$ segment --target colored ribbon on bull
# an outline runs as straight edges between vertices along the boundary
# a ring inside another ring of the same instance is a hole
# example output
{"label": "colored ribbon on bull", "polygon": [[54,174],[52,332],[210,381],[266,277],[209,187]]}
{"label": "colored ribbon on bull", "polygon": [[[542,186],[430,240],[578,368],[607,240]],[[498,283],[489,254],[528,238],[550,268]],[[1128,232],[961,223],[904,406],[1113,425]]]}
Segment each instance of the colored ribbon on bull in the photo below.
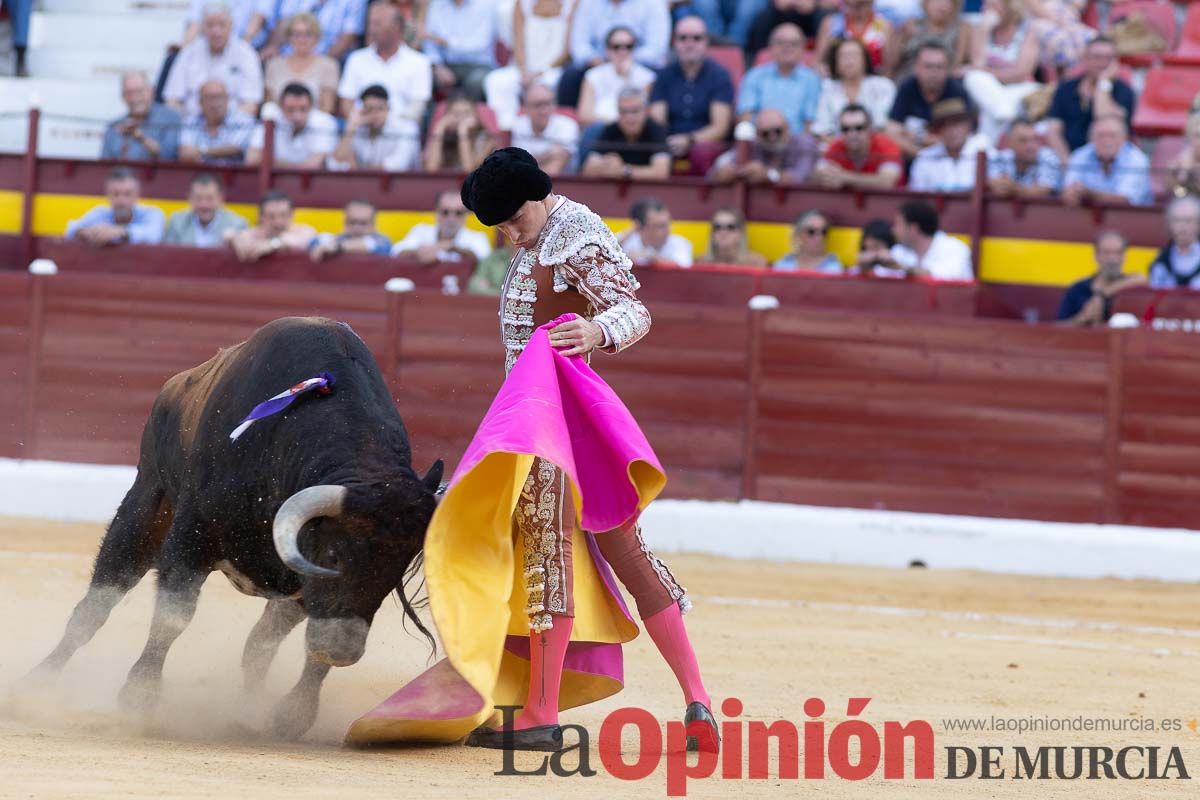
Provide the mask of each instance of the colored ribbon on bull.
{"label": "colored ribbon on bull", "polygon": [[301,395],[314,391],[321,395],[327,395],[331,392],[335,382],[334,376],[326,372],[321,372],[318,376],[301,382],[257,405],[251,412],[233,431],[230,435],[230,440],[237,440],[254,422],[277,413],[286,409]]}

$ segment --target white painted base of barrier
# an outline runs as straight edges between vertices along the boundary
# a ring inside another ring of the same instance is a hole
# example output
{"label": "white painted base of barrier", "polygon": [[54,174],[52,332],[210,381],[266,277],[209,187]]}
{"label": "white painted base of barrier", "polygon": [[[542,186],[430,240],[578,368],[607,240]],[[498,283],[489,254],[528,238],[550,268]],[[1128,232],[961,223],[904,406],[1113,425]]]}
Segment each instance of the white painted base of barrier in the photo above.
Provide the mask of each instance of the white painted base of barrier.
{"label": "white painted base of barrier", "polygon": [[[659,552],[687,552],[739,558],[900,567],[919,561],[930,567],[1047,576],[1143,578],[1186,582],[1200,580],[1200,533],[1184,530],[1054,523],[887,511],[827,508],[774,503],[661,500],[651,505],[643,517],[648,542]],[[107,522],[135,478],[135,468],[0,459],[0,515],[67,521]]]}

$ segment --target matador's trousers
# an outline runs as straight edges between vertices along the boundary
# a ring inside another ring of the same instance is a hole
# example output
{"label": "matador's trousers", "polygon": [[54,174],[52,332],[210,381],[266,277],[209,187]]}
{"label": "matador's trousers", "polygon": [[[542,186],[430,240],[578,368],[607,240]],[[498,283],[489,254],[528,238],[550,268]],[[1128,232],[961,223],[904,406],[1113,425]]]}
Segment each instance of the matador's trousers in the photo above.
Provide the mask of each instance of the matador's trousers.
{"label": "matador's trousers", "polygon": [[[572,496],[563,471],[544,459],[536,458],[525,483],[514,516],[514,534],[522,537],[524,548],[524,573],[528,595],[527,611],[532,631],[542,631],[552,627],[552,614],[574,616],[572,584],[572,534],[577,523]],[[685,591],[663,562],[649,550],[636,518],[616,530],[594,533],[598,548],[616,576],[634,599],[640,617],[644,619],[676,602],[685,613],[691,606]]]}

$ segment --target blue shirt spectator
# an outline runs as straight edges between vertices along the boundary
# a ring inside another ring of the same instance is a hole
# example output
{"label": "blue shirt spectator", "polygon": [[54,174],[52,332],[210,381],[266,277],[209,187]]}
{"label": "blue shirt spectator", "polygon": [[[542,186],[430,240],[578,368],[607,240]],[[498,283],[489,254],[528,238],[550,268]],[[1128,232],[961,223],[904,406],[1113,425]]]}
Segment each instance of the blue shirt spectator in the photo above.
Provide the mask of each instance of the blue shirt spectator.
{"label": "blue shirt spectator", "polygon": [[495,46],[497,35],[495,4],[494,0],[431,0],[426,13],[425,26],[427,37],[422,49],[433,63],[462,64],[472,64],[496,67]]}
{"label": "blue shirt spectator", "polygon": [[1113,117],[1105,117],[1093,123],[1089,143],[1072,153],[1068,163],[1063,199],[1067,205],[1078,205],[1086,200],[1104,203],[1127,203],[1135,205],[1147,205],[1153,201],[1149,170],[1150,166],[1149,158],[1139,149],[1127,141],[1124,121]]}
{"label": "blue shirt spectator", "polygon": [[732,108],[734,100],[734,91],[730,74],[724,67],[709,58],[703,58],[696,74],[690,79],[686,74],[680,61],[676,60],[660,72],[654,84],[650,98],[651,114],[657,118],[659,114],[655,103],[665,103],[665,116],[659,121],[665,121],[670,134],[691,133],[707,126],[712,122],[710,114],[712,103],[723,103]]}
{"label": "blue shirt spectator", "polygon": [[[220,105],[217,87],[221,85],[214,81],[202,87],[201,96],[206,109],[185,124],[180,143],[180,160],[190,163],[221,164],[235,164],[243,161],[257,125],[254,119],[240,111],[230,110],[222,113],[214,107]],[[208,97],[210,91],[213,97]]]}
{"label": "blue shirt spectator", "polygon": [[1118,54],[1115,43],[1103,35],[1087,43],[1080,63],[1084,72],[1079,77],[1061,82],[1055,91],[1046,117],[1050,142],[1061,155],[1081,148],[1088,140],[1089,131],[1098,109],[1101,115],[1113,113],[1119,108],[1123,111],[1127,128],[1134,115],[1135,96],[1133,90],[1126,82],[1115,76]]}
{"label": "blue shirt spectator", "polygon": [[670,14],[667,3],[661,0],[579,0],[571,28],[570,41],[570,54],[573,62],[578,66],[596,65],[605,61],[606,34],[614,27],[623,26],[630,28],[638,38],[638,45],[633,54],[637,61],[648,66],[662,67],[666,62],[670,32]]}
{"label": "blue shirt spectator", "polygon": [[164,212],[157,207],[138,204],[140,185],[133,173],[126,167],[116,167],[106,176],[104,189],[109,204],[92,208],[80,218],[69,222],[65,236],[69,239],[78,238],[95,245],[105,245],[122,243],[143,244],[156,244],[161,241],[165,222]]}
{"label": "blue shirt spectator", "polygon": [[154,160],[172,161],[177,159],[182,122],[178,113],[167,106],[153,102],[153,89],[143,73],[132,71],[122,75],[122,97],[128,109],[126,116],[111,123],[107,128],[103,138],[100,157],[104,159],[149,161]]}
{"label": "blue shirt spectator", "polygon": [[792,131],[804,131],[815,117],[820,93],[820,80],[815,72],[803,66],[797,65],[786,74],[776,63],[767,63],[754,68],[745,74],[740,88],[737,107],[738,114],[754,114],[766,108],[775,108],[784,113]]}
{"label": "blue shirt spectator", "polygon": [[1037,132],[1031,123],[1022,120],[1012,123],[1006,134],[1008,148],[989,154],[988,169],[988,186],[992,192],[1001,196],[1015,196],[1024,197],[1043,196],[1060,191],[1063,176],[1061,161],[1053,149],[1040,143]]}
{"label": "blue shirt spectator", "polygon": [[366,12],[366,0],[259,0],[254,13],[262,19],[261,26],[270,31],[272,42],[278,44],[280,53],[287,54],[292,51],[283,30],[287,21],[296,14],[307,13],[314,15],[317,19],[321,33],[316,52],[338,58],[353,48],[364,31]]}

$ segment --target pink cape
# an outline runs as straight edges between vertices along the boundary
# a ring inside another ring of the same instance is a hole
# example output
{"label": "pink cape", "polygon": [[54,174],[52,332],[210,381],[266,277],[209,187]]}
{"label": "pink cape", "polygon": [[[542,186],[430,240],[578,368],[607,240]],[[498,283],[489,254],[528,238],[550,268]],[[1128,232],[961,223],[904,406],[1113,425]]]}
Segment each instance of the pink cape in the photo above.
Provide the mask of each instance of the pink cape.
{"label": "pink cape", "polygon": [[535,456],[557,465],[568,477],[579,520],[573,551],[575,621],[562,678],[561,710],[608,697],[623,688],[622,645],[638,632],[591,532],[620,528],[649,504],[665,485],[665,473],[644,435],[620,399],[581,357],[565,358],[549,344],[548,330],[575,317],[569,313],[537,329],[493,402],[462,459],[428,530],[425,547],[425,575],[432,614],[446,657],[352,724],[347,742],[455,741],[492,717],[494,705],[523,705],[528,678],[528,629],[521,539],[513,535],[512,516]]}

